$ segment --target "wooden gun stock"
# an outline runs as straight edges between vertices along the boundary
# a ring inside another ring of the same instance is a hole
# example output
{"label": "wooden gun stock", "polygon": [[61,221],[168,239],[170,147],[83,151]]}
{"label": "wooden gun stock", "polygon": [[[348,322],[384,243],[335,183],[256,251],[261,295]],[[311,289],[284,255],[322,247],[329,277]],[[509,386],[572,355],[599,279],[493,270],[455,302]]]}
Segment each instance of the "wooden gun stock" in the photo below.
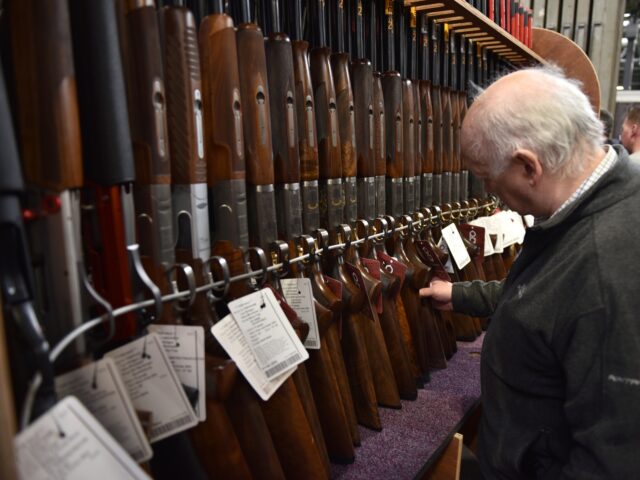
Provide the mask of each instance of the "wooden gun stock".
{"label": "wooden gun stock", "polygon": [[298,129],[298,147],[300,162],[301,185],[303,214],[303,231],[308,234],[320,227],[318,182],[319,176],[318,143],[316,128],[316,118],[314,96],[309,61],[308,42],[300,40],[292,41],[296,100],[297,121]]}
{"label": "wooden gun stock", "polygon": [[415,210],[415,197],[416,196],[415,185],[416,143],[416,127],[415,106],[417,100],[414,95],[415,91],[411,80],[404,80],[402,84],[403,138],[403,150],[404,154],[403,163],[404,187],[404,208],[403,213],[410,214]]}
{"label": "wooden gun stock", "polygon": [[[201,58],[205,135],[205,155],[207,166],[207,181],[209,189],[209,205],[212,240],[228,240],[242,248],[248,248],[247,204],[246,199],[244,137],[236,39],[232,18],[223,14],[215,14],[205,17],[200,26],[199,38]],[[226,65],[223,70],[219,65]]]}
{"label": "wooden gun stock", "polygon": [[357,219],[357,188],[356,184],[357,164],[357,151],[354,102],[351,79],[350,80],[348,53],[336,53],[331,56],[331,67],[333,74],[337,101],[338,119],[344,195],[345,201],[344,216],[346,223],[353,224]]}
{"label": "wooden gun stock", "polygon": [[344,202],[342,184],[342,167],[340,134],[338,120],[337,100],[332,70],[329,61],[330,49],[323,47],[313,49],[310,56],[311,76],[313,85],[316,110],[316,121],[319,157],[319,170],[321,182],[320,189],[320,217],[321,225],[330,230],[343,222],[344,208]]}
{"label": "wooden gun stock", "polygon": [[238,60],[241,95],[244,105],[244,113],[243,117],[247,173],[250,235],[250,243],[267,250],[269,245],[277,236],[277,227],[275,203],[273,156],[272,148],[270,103],[264,42],[261,30],[255,23],[242,23],[236,33],[238,49]]}
{"label": "wooden gun stock", "polygon": [[404,131],[403,121],[402,88],[402,80],[398,72],[385,72],[382,77],[382,82],[385,114],[386,172],[387,179],[386,190],[386,201],[387,213],[396,216],[401,216],[404,210],[403,199],[404,153],[404,141],[403,137]]}
{"label": "wooden gun stock", "polygon": [[373,87],[374,125],[374,163],[376,182],[376,216],[382,216],[386,214],[386,195],[385,191],[386,177],[386,147],[385,124],[385,108],[382,84],[380,73],[374,72]]}
{"label": "wooden gun stock", "polygon": [[83,180],[79,116],[68,7],[65,2],[47,2],[43,4],[30,0],[11,2],[7,12],[10,20],[17,99],[17,131],[20,141],[25,180],[38,187],[58,192],[82,186]]}

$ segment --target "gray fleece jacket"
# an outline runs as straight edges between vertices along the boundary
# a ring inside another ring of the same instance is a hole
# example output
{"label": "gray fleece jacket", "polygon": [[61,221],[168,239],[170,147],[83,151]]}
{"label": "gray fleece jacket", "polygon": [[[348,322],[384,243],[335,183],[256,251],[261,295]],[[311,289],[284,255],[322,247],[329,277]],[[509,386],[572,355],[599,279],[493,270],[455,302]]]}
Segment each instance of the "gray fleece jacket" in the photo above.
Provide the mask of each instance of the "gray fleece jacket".
{"label": "gray fleece jacket", "polygon": [[528,231],[520,254],[503,284],[477,282],[454,284],[453,309],[481,316],[490,314],[492,318],[484,342],[481,361],[483,415],[480,430],[478,455],[485,478],[525,479],[532,478],[623,479],[640,478],[640,268],[640,167],[630,163],[626,153],[617,148],[620,159],[587,193],[545,225]]}

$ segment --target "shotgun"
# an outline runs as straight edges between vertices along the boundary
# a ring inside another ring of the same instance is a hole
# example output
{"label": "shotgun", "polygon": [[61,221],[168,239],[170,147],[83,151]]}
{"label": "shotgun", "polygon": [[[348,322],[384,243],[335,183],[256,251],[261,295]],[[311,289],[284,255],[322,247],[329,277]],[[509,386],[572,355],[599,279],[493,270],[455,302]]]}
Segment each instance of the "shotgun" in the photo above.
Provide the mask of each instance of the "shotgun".
{"label": "shotgun", "polygon": [[[32,411],[34,418],[45,412],[56,403],[53,364],[49,361],[50,348],[40,323],[36,308],[33,272],[28,244],[23,222],[23,212],[20,200],[25,190],[9,104],[2,70],[0,67],[0,167],[3,174],[0,178],[0,245],[3,252],[0,256],[0,290],[2,305],[0,313],[4,318],[2,336],[6,335],[10,340],[7,345],[11,368],[11,381],[13,388],[5,388],[3,394],[9,397],[7,403],[12,402],[15,406],[23,404],[29,380],[33,374],[34,367],[40,372],[43,381],[37,393]],[[15,413],[12,408],[7,412],[2,412],[14,420]],[[2,448],[10,448],[10,442]],[[2,351],[3,357],[8,353]],[[6,376],[7,384],[10,377]]]}
{"label": "shotgun", "polygon": [[[205,156],[202,81],[195,18],[187,8],[178,6],[165,6],[158,13],[162,44],[167,98],[167,113],[171,162],[172,192],[172,203],[174,215],[174,230],[176,234],[176,260],[189,264],[193,269],[198,286],[207,283],[204,267],[210,256],[209,212],[207,182],[207,168]],[[203,293],[197,295],[192,306],[184,315],[184,320],[203,325],[207,331],[214,325],[207,296]]]}
{"label": "shotgun", "polygon": [[437,205],[443,203],[442,186],[443,158],[443,105],[441,87],[441,49],[440,44],[441,26],[436,20],[431,20],[430,30],[431,38],[431,58],[432,56],[431,69],[432,78],[431,87],[431,95],[433,115],[433,148],[434,156],[433,179],[433,200],[432,204]]}
{"label": "shotgun", "polygon": [[[146,0],[142,2],[127,1],[125,17],[128,41],[128,87],[129,111],[136,175],[136,183],[134,187],[134,197],[136,213],[136,227],[142,263],[150,278],[160,289],[162,293],[170,293],[166,272],[175,263],[173,221],[171,195],[171,174],[169,142],[166,115],[166,98],[157,15],[153,0]],[[170,304],[165,304],[162,314],[163,323],[172,323],[172,313]]]}
{"label": "shotgun", "polygon": [[[77,77],[78,97],[83,144],[83,164],[86,187],[83,192],[83,233],[87,262],[94,287],[102,297],[115,308],[133,303],[132,276],[126,247],[135,243],[135,218],[132,188],[135,172],[126,100],[126,94],[116,15],[113,2],[103,0],[92,2],[74,0],[69,3]],[[124,341],[137,333],[135,315],[128,314],[116,323],[115,340]]]}
{"label": "shotgun", "polygon": [[337,98],[332,70],[330,63],[331,50],[327,47],[325,19],[325,0],[316,0],[313,4],[315,10],[313,16],[317,21],[313,24],[316,28],[314,43],[315,47],[310,52],[310,68],[316,106],[316,123],[319,155],[320,191],[320,206],[321,226],[330,231],[343,222],[345,201],[342,183],[342,166],[337,107]]}
{"label": "shotgun", "polygon": [[434,203],[433,190],[434,152],[434,126],[433,109],[431,97],[431,49],[429,32],[428,28],[429,24],[428,18],[426,14],[422,14],[420,18],[420,43],[419,55],[421,71],[421,79],[419,83],[420,95],[420,106],[423,125],[423,133],[419,137],[418,141],[421,146],[422,160],[420,171],[422,175],[421,186],[422,190],[421,195],[421,207],[430,205]]}
{"label": "shotgun", "polygon": [[451,101],[450,48],[450,38],[448,24],[442,25],[440,42],[441,46],[441,65],[442,79],[441,90],[442,126],[442,147],[441,151],[442,157],[442,203],[450,203],[452,200],[452,177],[453,155],[453,123],[454,121]]}
{"label": "shotgun", "polygon": [[384,35],[386,60],[384,67],[386,71],[382,76],[382,82],[385,114],[386,172],[386,201],[387,213],[396,216],[402,215],[404,206],[403,195],[404,159],[402,81],[400,73],[396,70],[395,57],[394,2],[390,0],[385,0],[384,13],[386,28]]}
{"label": "shotgun", "polygon": [[335,89],[340,143],[340,154],[342,163],[343,195],[345,200],[344,211],[344,219],[350,225],[354,224],[358,217],[357,203],[358,193],[356,176],[357,172],[357,151],[354,103],[351,79],[349,73],[349,54],[345,52],[345,12],[343,0],[339,0],[329,3],[333,8],[329,10],[334,13],[335,23],[331,17],[329,22],[337,28],[330,44],[334,51],[330,58],[331,68],[333,75]]}
{"label": "shotgun", "polygon": [[[251,2],[247,0],[240,3],[242,22],[237,29],[238,56],[241,95],[244,100],[244,125],[247,180],[250,185],[249,194],[249,238],[252,245],[267,251],[276,239],[277,220],[275,206],[270,98],[264,41],[261,29],[252,21]],[[328,464],[319,448],[320,444],[319,432],[313,430],[313,421],[309,421],[304,402],[306,392],[299,393],[293,378],[288,378],[268,402],[261,405],[285,475],[293,478],[324,477],[328,475]]]}
{"label": "shotgun", "polygon": [[460,202],[460,174],[461,170],[460,161],[460,131],[461,127],[459,93],[460,88],[459,84],[460,56],[460,52],[458,46],[461,36],[456,35],[454,31],[449,32],[450,70],[450,99],[452,114],[452,160],[451,164],[452,168],[452,175],[451,198],[452,202]]}
{"label": "shotgun", "polygon": [[460,60],[459,71],[459,94],[458,99],[460,120],[459,118],[458,142],[456,146],[457,150],[458,159],[460,167],[460,198],[463,202],[469,200],[469,172],[465,161],[463,160],[461,152],[461,132],[462,124],[466,115],[467,110],[468,72],[469,65],[467,63],[469,43],[464,35],[459,35],[459,56]]}
{"label": "shotgun", "polygon": [[243,101],[243,120],[248,191],[248,212],[250,244],[268,250],[269,244],[277,238],[277,225],[275,203],[274,178],[269,96],[264,42],[260,28],[251,21],[251,0],[244,0],[240,2],[242,23],[238,25],[236,34],[238,53],[238,65],[241,97]]}
{"label": "shotgun", "polygon": [[353,89],[355,117],[355,135],[357,155],[358,195],[357,203],[358,209],[358,218],[372,220],[376,215],[376,188],[374,155],[375,133],[374,94],[373,90],[374,82],[372,66],[371,62],[365,58],[364,45],[364,24],[362,0],[358,0],[356,7],[355,23],[356,31],[356,50],[355,57],[351,64],[351,73],[353,80]]}
{"label": "shotgun", "polygon": [[[300,201],[300,166],[294,67],[292,47],[288,37],[281,32],[278,1],[271,1],[269,10],[272,23],[268,37],[265,43],[268,69],[269,90],[271,102],[271,121],[275,166],[276,192],[280,192],[277,204],[279,230],[282,237],[289,240],[293,248],[298,248],[294,241],[302,234],[302,215]],[[299,366],[294,376],[302,397],[307,371],[310,378],[310,386],[317,401],[310,400],[305,402],[307,414],[311,424],[314,417],[319,418],[316,438],[323,457],[328,454],[335,460],[349,463],[353,461],[355,454],[329,351],[331,345],[322,343],[320,350],[310,350],[310,358],[306,366]],[[315,301],[314,307],[323,334],[333,323],[333,314]]]}
{"label": "shotgun", "polygon": [[414,96],[413,82],[408,78],[408,54],[406,28],[407,24],[405,10],[401,2],[394,11],[395,15],[394,23],[396,27],[395,31],[397,52],[395,57],[399,59],[402,81],[402,146],[403,156],[402,160],[403,184],[403,208],[402,213],[408,213],[413,212],[415,205],[415,187],[416,125],[415,110],[416,100]]}
{"label": "shotgun", "polygon": [[[320,227],[319,195],[318,190],[319,170],[318,147],[314,98],[309,59],[309,43],[302,39],[302,0],[294,0],[292,14],[290,18],[291,28],[296,39],[292,43],[294,59],[294,74],[296,81],[296,106],[298,121],[299,145],[303,203],[303,222],[304,232],[308,234],[316,231]],[[340,392],[340,396],[347,419],[353,445],[360,445],[360,440],[354,408],[339,340],[338,324],[342,309],[342,301],[330,289],[326,284],[319,267],[319,262],[313,261],[310,265],[310,269],[305,269],[307,276],[311,279],[314,295],[321,304],[333,313],[333,322],[325,333],[326,341]],[[311,15],[311,5],[307,4],[305,17],[309,22]]]}
{"label": "shotgun", "polygon": [[414,156],[414,205],[411,209],[412,213],[418,211],[422,204],[422,164],[424,152],[423,150],[424,126],[426,122],[426,118],[421,103],[421,98],[420,85],[418,77],[419,64],[418,61],[418,51],[419,47],[418,38],[418,29],[417,12],[415,7],[411,7],[409,11],[408,20],[409,29],[408,30],[409,48],[407,49],[408,61],[408,74],[413,87],[414,104]]}
{"label": "shotgun", "polygon": [[303,39],[302,24],[301,20],[303,13],[301,0],[294,0],[290,17],[292,25],[290,29],[293,33],[291,44],[293,53],[293,65],[295,84],[295,102],[298,132],[298,149],[300,162],[301,193],[303,209],[302,216],[304,232],[309,233],[320,227],[319,212],[319,198],[318,183],[319,175],[318,152],[318,141],[317,137],[315,107],[309,60],[309,43]]}
{"label": "shotgun", "polygon": [[[209,203],[210,225],[213,241],[228,240],[238,247],[246,249],[249,243],[247,224],[247,202],[246,198],[244,136],[237,54],[237,46],[232,18],[224,13],[222,1],[213,2],[213,13],[204,18],[200,26],[199,41],[201,56],[201,65],[205,139],[205,153]],[[225,64],[224,71],[218,67]]]}
{"label": "shotgun", "polygon": [[[394,274],[394,268],[403,268],[386,263],[381,270],[383,311],[379,318],[399,395],[401,399],[414,400],[418,397],[414,374],[412,370],[409,348],[403,337],[402,324],[396,304],[400,291],[400,278]],[[380,240],[367,240],[361,247],[362,256],[380,260],[382,265],[381,255],[388,255],[384,249],[384,237]],[[388,231],[388,224],[384,218],[376,218],[371,228],[370,233],[374,234]],[[406,318],[404,318],[404,323],[408,325]]]}
{"label": "shotgun", "polygon": [[[10,31],[14,70],[16,125],[25,179],[29,188],[27,204],[32,220],[27,226],[34,264],[35,284],[39,286],[37,304],[47,338],[53,345],[85,319],[81,274],[83,267],[80,226],[80,191],[83,181],[82,152],[69,14],[66,3],[51,2],[41,5],[31,1],[10,3],[7,13]],[[85,348],[84,340],[79,338],[63,358],[67,362],[72,362],[74,356],[83,356]]]}
{"label": "shotgun", "polygon": [[386,214],[386,195],[385,191],[386,181],[386,149],[385,126],[385,117],[383,91],[380,71],[378,67],[381,63],[378,58],[378,53],[377,44],[379,40],[378,35],[379,30],[377,22],[377,15],[375,2],[367,2],[365,6],[365,12],[367,19],[366,24],[368,28],[366,29],[367,37],[371,40],[367,42],[368,50],[368,57],[372,63],[373,76],[373,86],[374,144],[373,155],[374,161],[376,217],[382,216]]}

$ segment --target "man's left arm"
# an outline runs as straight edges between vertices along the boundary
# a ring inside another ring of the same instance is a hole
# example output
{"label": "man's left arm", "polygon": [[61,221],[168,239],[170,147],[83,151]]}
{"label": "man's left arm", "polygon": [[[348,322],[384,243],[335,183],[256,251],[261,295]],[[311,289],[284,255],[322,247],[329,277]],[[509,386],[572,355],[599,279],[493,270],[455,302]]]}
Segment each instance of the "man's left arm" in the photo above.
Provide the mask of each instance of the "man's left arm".
{"label": "man's left arm", "polygon": [[622,312],[608,313],[604,307],[585,314],[563,326],[554,336],[554,348],[563,365],[566,381],[566,393],[564,409],[571,431],[571,449],[568,460],[562,471],[561,478],[635,478],[640,470],[640,324],[637,318],[624,320]]}

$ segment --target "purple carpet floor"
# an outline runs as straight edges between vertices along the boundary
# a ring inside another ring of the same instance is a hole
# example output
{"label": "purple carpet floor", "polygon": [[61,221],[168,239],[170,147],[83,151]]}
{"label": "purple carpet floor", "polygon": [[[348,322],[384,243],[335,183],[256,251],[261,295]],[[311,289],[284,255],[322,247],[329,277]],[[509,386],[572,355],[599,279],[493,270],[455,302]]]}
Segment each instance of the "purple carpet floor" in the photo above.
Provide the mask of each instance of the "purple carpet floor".
{"label": "purple carpet floor", "polygon": [[480,394],[480,353],[484,334],[473,342],[458,342],[458,350],[449,362],[446,369],[431,372],[431,380],[419,393],[415,401],[402,401],[402,408],[398,410],[379,408],[383,429],[379,433],[360,426],[361,446],[356,449],[356,461],[349,465],[332,465],[332,477],[338,479],[392,479],[396,480],[413,479],[441,445],[454,433],[454,429],[465,415],[478,401]]}

